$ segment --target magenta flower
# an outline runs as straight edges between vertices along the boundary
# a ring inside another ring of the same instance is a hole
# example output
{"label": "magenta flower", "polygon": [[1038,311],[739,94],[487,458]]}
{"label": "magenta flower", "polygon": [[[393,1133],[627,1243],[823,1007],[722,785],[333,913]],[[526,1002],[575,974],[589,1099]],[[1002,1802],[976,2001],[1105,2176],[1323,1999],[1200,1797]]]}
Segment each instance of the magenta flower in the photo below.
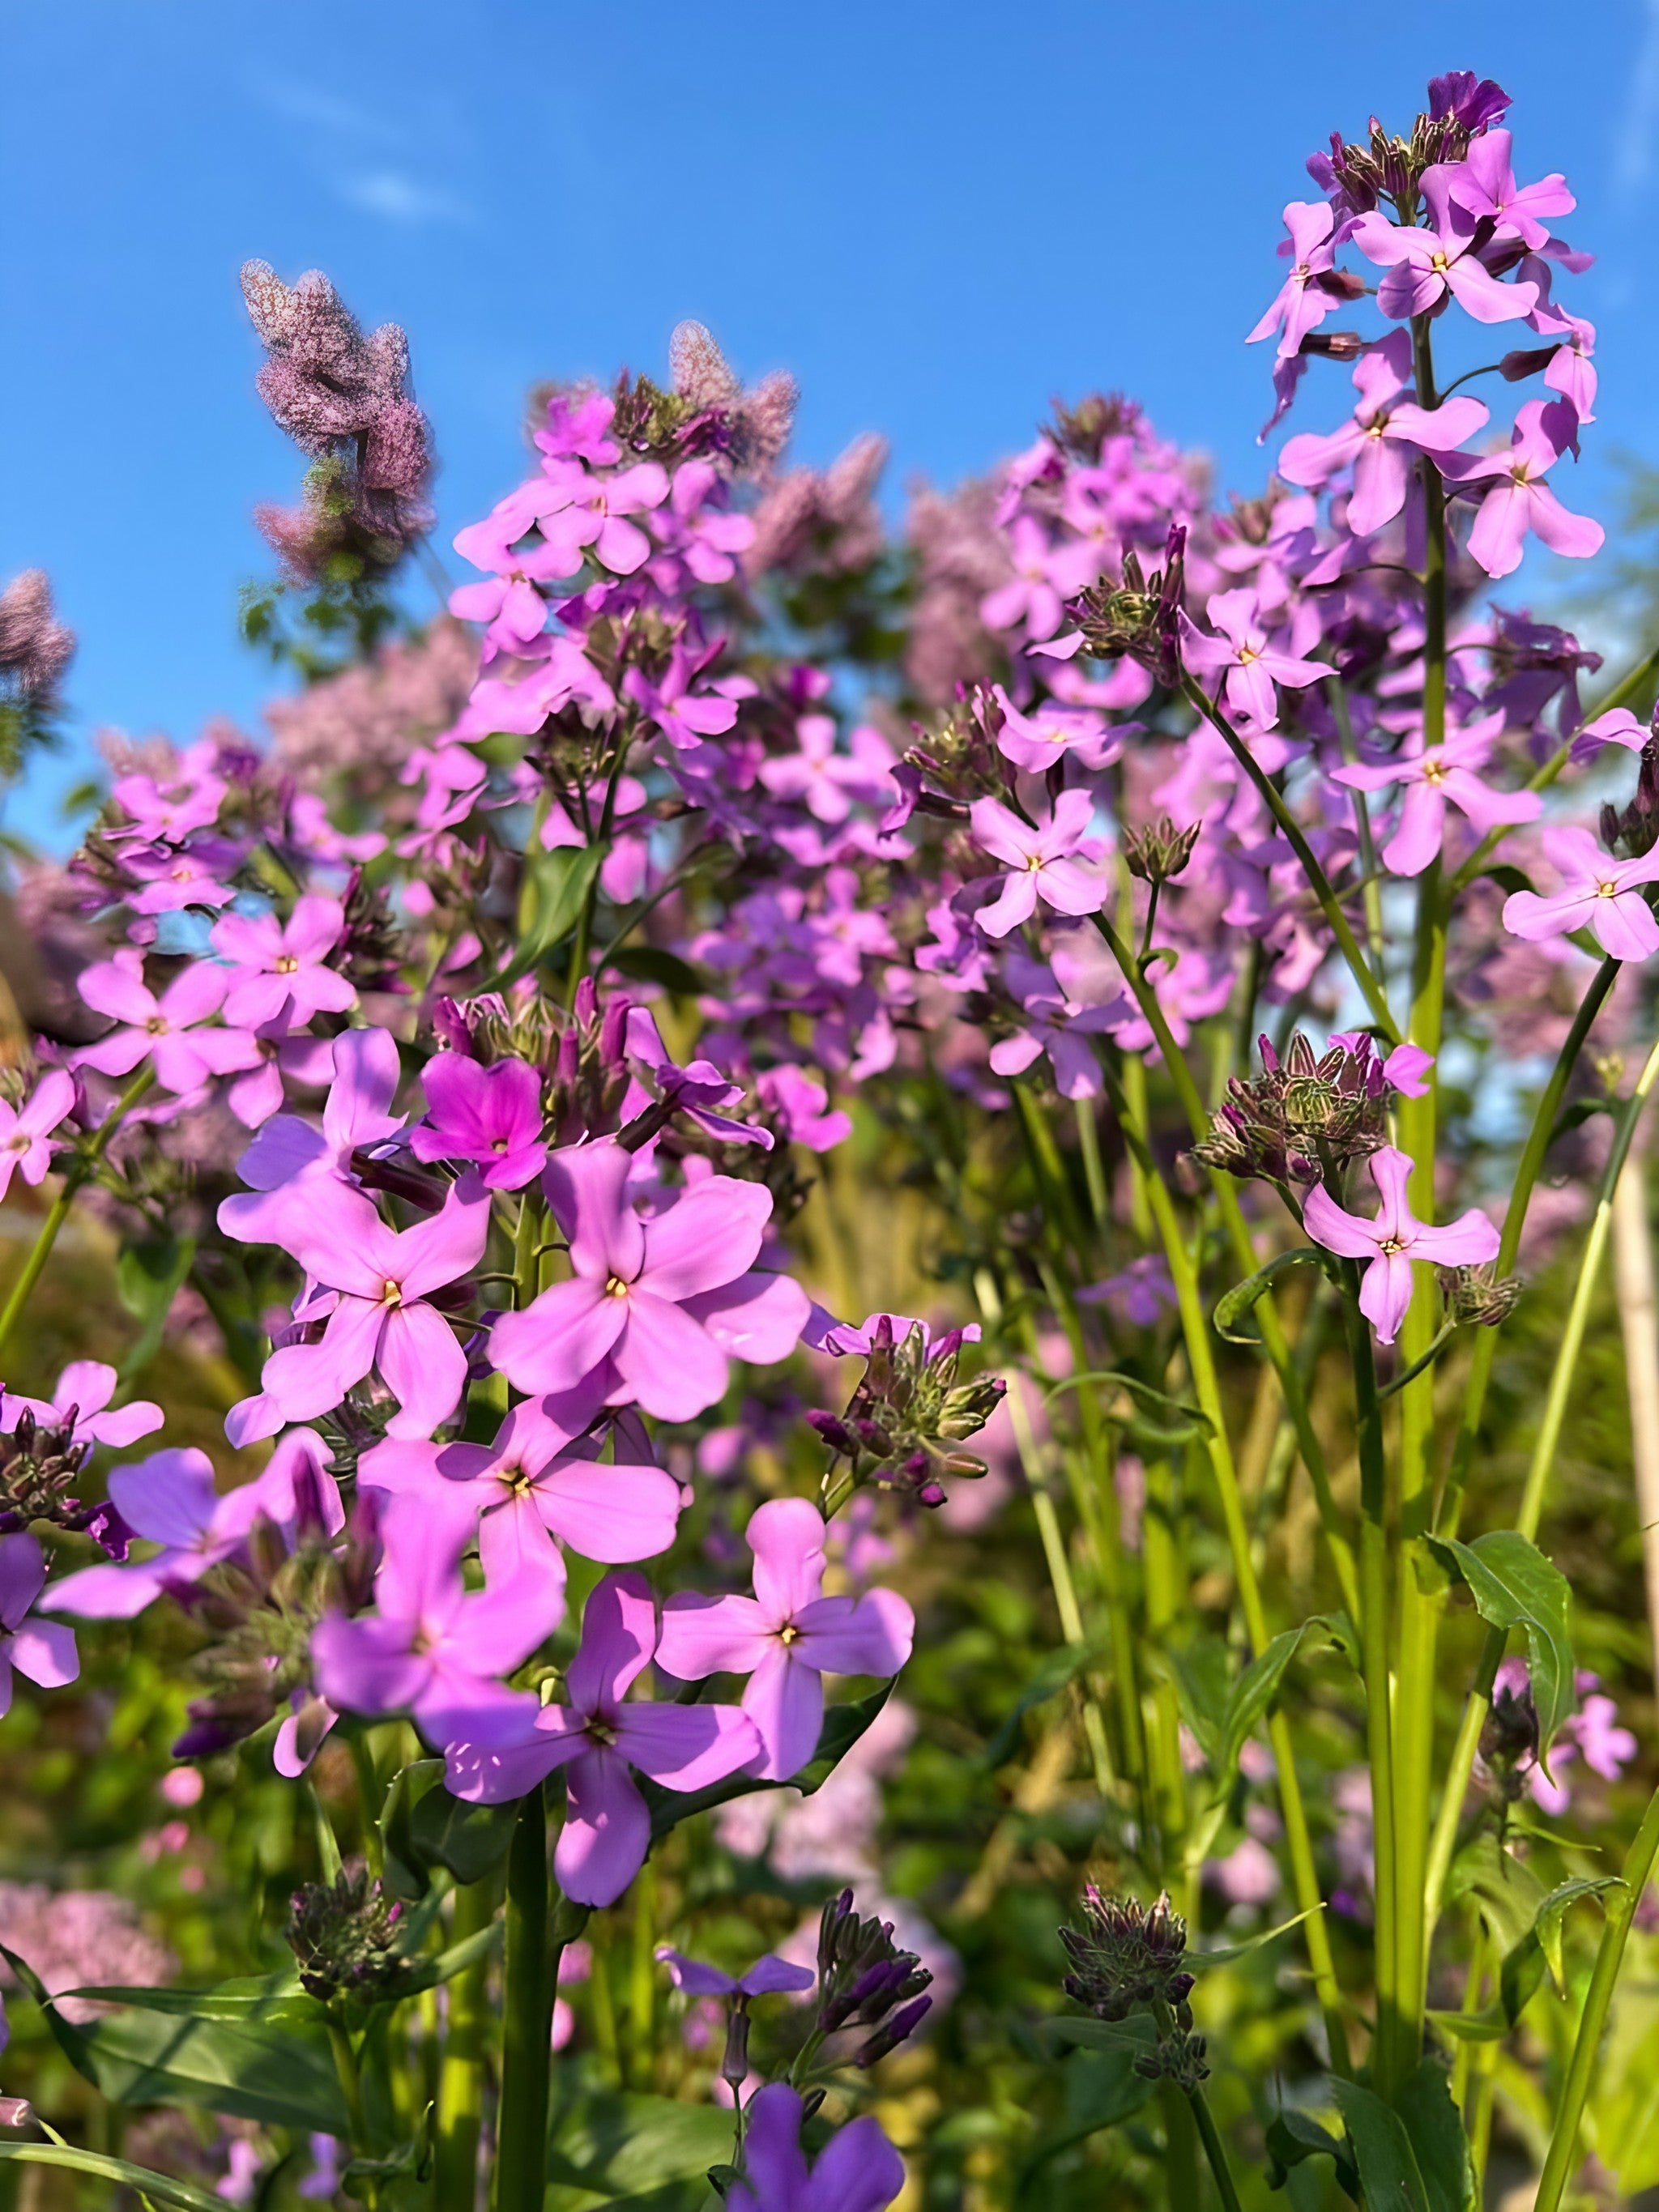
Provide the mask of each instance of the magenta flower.
{"label": "magenta flower", "polygon": [[713,464],[698,459],[680,466],[673,475],[667,507],[657,511],[651,526],[666,554],[678,556],[696,580],[710,585],[731,580],[737,572],[734,555],[746,551],[755,541],[757,526],[750,515],[731,513],[707,504],[718,488],[719,479]]}
{"label": "magenta flower", "polygon": [[0,1200],[5,1197],[14,1173],[21,1173],[26,1184],[38,1187],[47,1173],[55,1148],[48,1139],[74,1109],[77,1089],[73,1077],[64,1069],[48,1069],[20,1108],[0,1099]]}
{"label": "magenta flower", "polygon": [[222,840],[203,840],[189,850],[160,847],[123,852],[122,866],[141,887],[129,896],[129,903],[136,914],[151,916],[192,907],[222,907],[230,903],[236,895],[233,888],[219,879],[235,867],[243,855],[235,846]]}
{"label": "magenta flower", "polygon": [[727,2212],[884,2212],[904,2187],[904,2164],[872,2115],[848,2123],[833,2136],[810,2171],[799,2140],[804,2107],[799,2095],[781,2081],[762,2087],[749,2105],[744,2155],[744,2179],[732,2185],[726,2200]]}
{"label": "magenta flower", "polygon": [[256,1065],[261,1054],[256,1041],[236,1030],[206,1027],[221,1007],[229,980],[225,969],[203,961],[183,969],[158,998],[143,983],[142,954],[125,948],[106,962],[92,963],[82,972],[76,987],[87,1004],[120,1025],[76,1054],[76,1062],[115,1078],[130,1073],[149,1057],[160,1087],[181,1097],[198,1091],[214,1076],[244,1070]]}
{"label": "magenta flower", "polygon": [[1340,304],[1341,293],[1325,289],[1316,280],[1334,268],[1333,211],[1326,201],[1287,204],[1282,216],[1289,240],[1278,249],[1292,264],[1277,295],[1245,342],[1256,343],[1279,331],[1278,356],[1283,361],[1298,354],[1303,339]]}
{"label": "magenta flower", "polygon": [[765,1954],[741,1977],[733,1977],[714,1966],[692,1959],[671,1946],[658,1946],[654,1957],[667,1966],[674,1987],[690,1996],[750,1998],[774,1994],[803,1992],[813,1986],[817,1977],[811,1968],[793,1964],[775,1954]]}
{"label": "magenta flower", "polygon": [[1606,854],[1588,829],[1574,825],[1550,826],[1541,833],[1544,854],[1562,878],[1560,890],[1545,897],[1526,890],[1510,894],[1503,907],[1503,926],[1512,934],[1531,942],[1543,942],[1588,927],[1606,954],[1619,960],[1644,960],[1659,950],[1659,925],[1640,887],[1659,880],[1659,848],[1641,857],[1620,860]]}
{"label": "magenta flower", "polygon": [[776,1116],[785,1139],[822,1154],[835,1147],[852,1134],[852,1118],[842,1109],[830,1108],[828,1089],[823,1079],[791,1062],[763,1071],[756,1079],[756,1092],[762,1104]]}
{"label": "magenta flower", "polygon": [[508,1058],[486,1065],[458,1052],[445,1051],[432,1057],[422,1074],[429,1109],[426,1120],[410,1133],[416,1158],[424,1162],[465,1160],[482,1168],[483,1183],[491,1189],[517,1190],[534,1179],[546,1164],[547,1148],[542,1139],[541,1082],[535,1070],[522,1060]]}
{"label": "magenta flower", "polygon": [[584,471],[574,471],[568,502],[541,517],[542,534],[551,546],[588,549],[605,567],[619,575],[631,575],[650,558],[653,548],[644,531],[625,518],[659,507],[669,495],[668,478],[659,463],[645,460],[605,479],[586,478]]}
{"label": "magenta flower", "polygon": [[1417,1222],[1407,1202],[1407,1184],[1413,1166],[1408,1156],[1394,1147],[1383,1147],[1370,1157],[1369,1169],[1382,1200],[1377,1218],[1369,1221],[1345,1211],[1321,1185],[1309,1191],[1304,1207],[1304,1224],[1310,1237],[1327,1249],[1349,1259],[1368,1261],[1359,1292],[1359,1309],[1372,1323],[1382,1343],[1392,1345],[1412,1299],[1413,1259],[1446,1267],[1480,1266],[1496,1257],[1499,1241],[1497,1227],[1478,1209],[1469,1209],[1455,1223],[1437,1226]]}
{"label": "magenta flower", "polygon": [[737,719],[737,699],[714,690],[694,691],[691,687],[708,656],[706,652],[696,655],[683,641],[674,647],[661,678],[653,682],[639,669],[629,667],[623,679],[623,692],[639,707],[642,720],[656,726],[677,750],[690,750],[701,744],[705,738],[731,731]]}
{"label": "magenta flower", "polygon": [[0,1717],[10,1709],[14,1668],[41,1687],[59,1687],[77,1679],[78,1658],[73,1632],[61,1624],[42,1620],[30,1612],[46,1582],[46,1565],[40,1543],[28,1533],[0,1536]]}
{"label": "magenta flower", "polygon": [[1437,166],[1425,173],[1424,189],[1441,188],[1446,198],[1474,219],[1492,219],[1497,239],[1519,239],[1532,252],[1542,248],[1551,234],[1542,219],[1571,213],[1577,204],[1562,174],[1554,172],[1534,185],[1517,188],[1511,164],[1512,133],[1498,128],[1473,139],[1462,162]]}
{"label": "magenta flower", "polygon": [[1406,787],[1398,826],[1380,852],[1384,866],[1394,874],[1413,878],[1421,873],[1441,851],[1448,802],[1458,808],[1481,837],[1496,826],[1533,821],[1542,811],[1542,799],[1534,791],[1498,792],[1482,781],[1477,771],[1485,767],[1504,728],[1506,717],[1502,709],[1425,750],[1420,730],[1413,733],[1406,750],[1394,759],[1374,766],[1345,766],[1331,771],[1334,781],[1353,789],[1373,792],[1397,783]]}
{"label": "magenta flower", "polygon": [[680,1192],[647,1220],[636,1212],[627,1189],[635,1157],[606,1139],[550,1154],[544,1178],[549,1203],[568,1242],[573,1278],[544,1291],[523,1312],[503,1315],[494,1325],[490,1358],[514,1386],[533,1396],[574,1391],[603,1365],[609,1403],[636,1403],[660,1420],[689,1420],[720,1398],[726,1386],[728,1355],[764,1363],[787,1355],[808,1316],[806,1295],[790,1278],[755,1268],[773,1199],[761,1184],[713,1175]]}
{"label": "magenta flower", "polygon": [[479,524],[460,532],[454,542],[458,550],[476,565],[495,568],[498,573],[483,581],[459,586],[449,594],[448,609],[457,618],[485,623],[487,643],[495,651],[515,654],[543,632],[548,602],[536,588],[537,582],[563,579],[574,574],[581,564],[580,549],[567,543],[541,543],[515,552],[501,543],[499,532],[516,520],[526,527],[512,497],[498,505],[499,525]]}
{"label": "magenta flower", "polygon": [[600,1392],[591,1385],[566,1397],[525,1400],[508,1412],[491,1444],[388,1439],[364,1455],[358,1466],[362,1483],[398,1493],[466,1498],[478,1517],[479,1557],[492,1584],[528,1570],[555,1579],[562,1589],[565,1570],[557,1541],[565,1542],[584,1558],[608,1565],[630,1564],[659,1555],[672,1544],[683,1501],[679,1483],[651,1459],[643,1437],[617,1437],[615,1464],[599,1464],[597,1443],[581,1436],[600,1409]]}
{"label": "magenta flower", "polygon": [[1303,689],[1334,672],[1330,664],[1298,658],[1271,644],[1255,590],[1243,587],[1212,594],[1206,603],[1206,617],[1220,635],[1206,635],[1182,612],[1180,618],[1182,661],[1188,672],[1201,677],[1224,673],[1224,696],[1231,712],[1262,730],[1273,729],[1279,720],[1275,684]]}
{"label": "magenta flower", "polygon": [[97,1361],[74,1361],[64,1369],[49,1402],[24,1396],[0,1388],[0,1433],[12,1434],[22,1413],[30,1413],[40,1425],[57,1426],[74,1416],[72,1438],[76,1446],[94,1443],[119,1449],[161,1427],[164,1417],[159,1405],[137,1399],[118,1409],[107,1411],[118,1380],[115,1367]]}
{"label": "magenta flower", "polygon": [[833,825],[846,820],[854,802],[885,805],[894,795],[892,750],[878,732],[866,726],[851,732],[848,753],[837,752],[836,722],[829,714],[804,714],[796,725],[797,751],[763,763],[759,771],[761,781],[775,797],[803,803],[818,821]]}
{"label": "magenta flower", "polygon": [[290,1027],[302,1027],[319,1012],[343,1012],[356,1004],[356,991],[343,975],[325,964],[325,956],[337,947],[345,929],[344,910],[339,900],[316,893],[300,896],[285,924],[273,913],[251,916],[233,913],[223,915],[213,927],[210,939],[216,950],[233,964],[223,1006],[226,1021],[237,1028],[253,1029],[286,1015]]}
{"label": "magenta flower", "polygon": [[468,1802],[501,1802],[523,1796],[557,1767],[565,1771],[567,1811],[553,1861],[563,1893],[580,1903],[604,1907],[621,1895],[642,1864],[650,1844],[651,1815],[629,1771],[634,1767],[665,1788],[690,1792],[725,1778],[750,1763],[760,1749],[753,1723],[734,1705],[625,1703],[627,1691],[655,1655],[658,1633],[654,1602],[642,1576],[608,1575],[587,1599],[580,1647],[565,1675],[568,1705],[544,1706],[526,1728],[492,1724],[475,1741],[453,1741],[447,1749],[448,1788]]}
{"label": "magenta flower", "polygon": [[1468,552],[1494,578],[1510,574],[1520,563],[1525,537],[1530,530],[1553,552],[1570,557],[1589,557],[1599,550],[1605,538],[1601,525],[1564,508],[1542,478],[1575,441],[1577,418],[1565,402],[1533,400],[1518,410],[1508,454],[1448,457],[1441,463],[1447,477],[1466,484],[1497,479],[1482,500],[1469,537]]}
{"label": "magenta flower", "polygon": [[1129,1012],[1129,1002],[1121,995],[1106,1003],[1089,1004],[1069,997],[1048,968],[1024,961],[1007,979],[1023,1002],[1025,1024],[992,1045],[988,1060],[993,1072],[1007,1077],[1022,1073],[1046,1052],[1054,1072],[1055,1085],[1063,1097],[1079,1100],[1099,1096],[1104,1087],[1100,1064],[1090,1037],[1111,1030]]}
{"label": "magenta flower", "polygon": [[1085,843],[1094,808],[1093,794],[1082,788],[1060,793],[1047,823],[1029,824],[1000,801],[987,797],[972,803],[969,824],[974,842],[1008,871],[996,900],[977,910],[975,920],[988,935],[1002,938],[1035,914],[1039,896],[1054,910],[1072,915],[1098,912],[1105,896],[1104,878],[1093,865],[1073,858]]}
{"label": "magenta flower", "polygon": [[1347,527],[1358,536],[1369,536],[1398,516],[1404,507],[1413,462],[1420,453],[1436,457],[1453,452],[1488,422],[1488,410],[1473,397],[1453,397],[1431,410],[1398,397],[1411,386],[1410,335],[1400,330],[1360,356],[1352,379],[1362,398],[1349,422],[1330,436],[1303,434],[1288,440],[1279,461],[1279,473],[1293,485],[1318,489],[1351,464],[1355,479],[1346,513]]}
{"label": "magenta flower", "polygon": [[1091,541],[1080,538],[1053,546],[1043,526],[1031,516],[1017,516],[1008,533],[1008,550],[1016,574],[1012,580],[987,594],[981,602],[981,616],[987,627],[996,631],[1012,629],[1024,619],[1028,639],[1037,641],[1052,637],[1060,622],[1064,600],[1094,581],[1101,568],[1101,550]]}
{"label": "magenta flower", "polygon": [[275,1195],[302,1176],[317,1173],[349,1181],[355,1151],[383,1144],[403,1129],[404,1118],[387,1113],[401,1078],[396,1041],[386,1030],[363,1028],[346,1030],[332,1042],[331,1059],[332,1079],[325,1104],[320,1128],[297,1115],[279,1115],[268,1121],[237,1162],[237,1172],[251,1189],[222,1201],[216,1219],[226,1234],[242,1241],[273,1242],[265,1224],[285,1212],[290,1201]]}
{"label": "magenta flower", "polygon": [[516,1671],[557,1625],[563,1597],[540,1577],[526,1577],[468,1593],[459,1564],[475,1524],[471,1502],[464,1496],[446,1499],[428,1492],[393,1500],[380,1527],[385,1553],[374,1583],[375,1615],[353,1618],[329,1613],[313,1632],[312,1651],[319,1692],[333,1708],[377,1717],[408,1711],[430,1741],[439,1745],[483,1723],[499,1728],[525,1723],[537,1711],[533,1698],[507,1690],[493,1678]]}
{"label": "magenta flower", "polygon": [[488,1236],[491,1199],[475,1174],[453,1186],[440,1212],[399,1233],[388,1228],[367,1195],[347,1185],[310,1176],[285,1186],[265,1218],[264,1234],[291,1254],[324,1290],[337,1294],[319,1343],[289,1345],[272,1352],[263,1373],[262,1392],[285,1419],[304,1421],[332,1410],[374,1369],[400,1404],[387,1430],[394,1437],[426,1437],[453,1411],[466,1382],[467,1359],[450,1326],[428,1297],[468,1273],[481,1259]]}
{"label": "magenta flower", "polygon": [[750,1519],[745,1536],[754,1557],[753,1598],[676,1594],[665,1605],[658,1661],[665,1672],[687,1681],[727,1671],[751,1676],[741,1703],[758,1731],[764,1755],[753,1770],[766,1779],[787,1780],[800,1771],[813,1757],[823,1722],[823,1673],[894,1676],[909,1658],[915,1627],[912,1610],[896,1593],[878,1589],[858,1599],[820,1595],[825,1567],[824,1523],[817,1508],[805,1499],[785,1498],[764,1502]]}
{"label": "magenta flower", "polygon": [[1445,179],[1449,173],[1445,168],[1426,173],[1424,190],[1436,228],[1397,225],[1374,210],[1358,217],[1351,235],[1370,261],[1389,269],[1376,292],[1382,313],[1399,320],[1427,313],[1449,296],[1484,325],[1521,319],[1537,305],[1537,287],[1528,281],[1505,284],[1492,276],[1474,249],[1476,233],[1474,219],[1447,202]]}

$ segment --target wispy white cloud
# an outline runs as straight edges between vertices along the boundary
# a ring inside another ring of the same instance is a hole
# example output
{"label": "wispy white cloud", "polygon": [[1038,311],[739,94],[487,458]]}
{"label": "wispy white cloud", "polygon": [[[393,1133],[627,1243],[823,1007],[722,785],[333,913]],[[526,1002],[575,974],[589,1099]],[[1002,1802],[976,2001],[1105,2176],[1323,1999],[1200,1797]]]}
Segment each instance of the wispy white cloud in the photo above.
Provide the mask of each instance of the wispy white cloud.
{"label": "wispy white cloud", "polygon": [[403,170],[387,167],[336,177],[333,186],[344,201],[362,211],[401,225],[417,228],[433,222],[465,222],[471,220],[472,210],[462,200],[444,188],[422,181]]}
{"label": "wispy white cloud", "polygon": [[1613,175],[1615,195],[1626,204],[1634,199],[1654,179],[1659,150],[1659,0],[1645,0],[1644,26],[1623,114],[1614,143]]}
{"label": "wispy white cloud", "polygon": [[252,88],[259,102],[281,118],[329,134],[386,145],[402,143],[404,134],[398,128],[369,109],[323,88],[295,81],[261,79]]}

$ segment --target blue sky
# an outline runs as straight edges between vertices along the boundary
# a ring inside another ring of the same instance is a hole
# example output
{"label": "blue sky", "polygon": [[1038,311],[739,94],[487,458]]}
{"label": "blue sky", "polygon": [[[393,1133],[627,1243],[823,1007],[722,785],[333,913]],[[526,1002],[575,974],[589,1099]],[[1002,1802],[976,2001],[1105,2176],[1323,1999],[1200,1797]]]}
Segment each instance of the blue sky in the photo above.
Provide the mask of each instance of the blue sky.
{"label": "blue sky", "polygon": [[[261,11],[220,0],[4,0],[0,52],[8,91],[0,171],[0,576],[43,565],[82,643],[70,684],[76,745],[11,814],[37,836],[99,725],[189,736],[216,709],[253,728],[273,679],[235,638],[237,586],[271,565],[247,518],[256,500],[292,496],[301,465],[251,391],[258,356],[235,286],[243,258],[326,269],[365,322],[402,321],[442,457],[439,544],[517,479],[522,392],[537,378],[663,367],[668,331],[685,314],[708,322],[745,375],[787,366],[804,388],[797,451],[820,462],[866,428],[891,438],[893,489],[917,472],[950,482],[1028,441],[1052,393],[1115,387],[1138,395],[1171,435],[1210,450],[1224,488],[1255,487],[1269,362],[1239,342],[1274,289],[1279,207],[1308,190],[1302,162],[1334,126],[1358,137],[1371,110],[1403,125],[1431,71],[1463,65],[1498,77],[1516,97],[1518,169],[1565,169],[1581,202],[1566,234],[1601,258],[1569,295],[1600,326],[1602,402],[1571,503],[1605,509],[1607,452],[1659,453],[1659,0],[1603,0],[1568,11],[1540,0],[1405,0],[1361,13],[1319,0],[1164,0],[1158,8],[972,0],[844,0],[834,9],[609,0],[290,0]],[[1334,422],[1339,386],[1299,413],[1303,428]]]}

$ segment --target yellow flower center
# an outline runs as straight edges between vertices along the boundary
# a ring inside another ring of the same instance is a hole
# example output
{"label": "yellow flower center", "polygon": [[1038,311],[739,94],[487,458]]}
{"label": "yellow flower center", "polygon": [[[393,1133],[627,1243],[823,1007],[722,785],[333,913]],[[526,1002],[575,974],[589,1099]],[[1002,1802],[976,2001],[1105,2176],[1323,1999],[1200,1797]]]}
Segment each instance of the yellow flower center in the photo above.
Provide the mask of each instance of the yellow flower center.
{"label": "yellow flower center", "polygon": [[612,1274],[607,1279],[605,1285],[605,1295],[617,1298],[627,1297],[629,1285],[618,1276]]}
{"label": "yellow flower center", "polygon": [[301,963],[295,956],[285,953],[279,957],[274,963],[273,972],[281,975],[289,975],[298,971]]}
{"label": "yellow flower center", "polygon": [[400,1284],[387,1279],[383,1284],[382,1302],[386,1307],[396,1308],[402,1304],[403,1294]]}

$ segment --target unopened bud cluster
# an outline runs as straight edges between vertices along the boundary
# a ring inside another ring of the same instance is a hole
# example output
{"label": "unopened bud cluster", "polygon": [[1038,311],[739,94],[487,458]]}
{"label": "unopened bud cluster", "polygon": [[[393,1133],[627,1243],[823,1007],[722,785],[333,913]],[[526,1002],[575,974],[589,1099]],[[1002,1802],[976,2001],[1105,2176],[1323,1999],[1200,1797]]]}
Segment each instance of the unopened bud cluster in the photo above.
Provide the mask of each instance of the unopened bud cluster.
{"label": "unopened bud cluster", "polygon": [[1599,817],[1602,843],[1617,857],[1644,858],[1659,843],[1659,737],[1650,736],[1642,748],[1637,792],[1629,805],[1622,809],[1604,803]]}
{"label": "unopened bud cluster", "polygon": [[386,1897],[380,1882],[369,1877],[366,1866],[343,1868],[331,1883],[308,1883],[295,1893],[286,1936],[296,1959],[300,1981],[307,1994],[328,2004],[344,1997],[368,2003],[392,1999],[404,1993],[410,1972],[410,1961],[400,1953],[402,1905]]}
{"label": "unopened bud cluster", "polygon": [[1265,1035],[1258,1041],[1264,1069],[1255,1079],[1229,1079],[1226,1099],[1213,1117],[1211,1134],[1193,1147],[1194,1157],[1204,1164],[1241,1177],[1259,1176],[1304,1184],[1317,1183],[1329,1170],[1369,1156],[1388,1142],[1387,1080],[1369,1038],[1333,1045],[1320,1055],[1300,1031],[1291,1040],[1282,1061]]}
{"label": "unopened bud cluster", "polygon": [[1173,524],[1170,529],[1163,568],[1146,574],[1134,550],[1125,551],[1120,581],[1091,586],[1067,605],[1067,612],[1081,631],[1089,651],[1099,659],[1130,658],[1143,665],[1167,689],[1174,689],[1180,681],[1179,617],[1184,591],[1184,562],[1187,532],[1183,525]]}
{"label": "unopened bud cluster", "polygon": [[860,2067],[873,2066],[913,2032],[932,2005],[927,1991],[933,1977],[915,1954],[895,1943],[892,1923],[858,1915],[850,1887],[825,1905],[821,1917],[817,1960],[819,1978],[816,2030],[824,2035],[861,2027],[873,2031],[854,2057]]}
{"label": "unopened bud cluster", "polygon": [[125,1556],[125,1537],[116,1536],[117,1517],[109,1505],[83,1504],[70,1489],[85,1470],[92,1452],[92,1443],[77,1442],[75,1434],[79,1410],[72,1406],[56,1420],[42,1424],[27,1407],[20,1412],[11,1433],[0,1436],[0,1534],[16,1534],[40,1522],[69,1532],[94,1534],[114,1556]]}
{"label": "unopened bud cluster", "polygon": [[1169,816],[1146,828],[1125,832],[1121,848],[1125,863],[1131,876],[1152,884],[1159,884],[1180,876],[1188,865],[1203,825],[1199,822],[1178,830]]}
{"label": "unopened bud cluster", "polygon": [[1465,1267],[1443,1272],[1442,1280],[1449,1318],[1459,1323],[1495,1328],[1507,1319],[1520,1299],[1523,1286],[1521,1277],[1498,1278],[1491,1266]]}
{"label": "unopened bud cluster", "polygon": [[1185,1967],[1187,1924],[1164,1893],[1149,1909],[1131,1897],[1106,1896],[1091,1882],[1083,1894],[1084,1928],[1062,1927],[1059,1935],[1073,1967],[1063,1983],[1066,1992],[1102,2021],[1121,2021],[1137,2010],[1166,2007],[1182,2027],[1191,2024],[1187,2002],[1195,1978]]}
{"label": "unopened bud cluster", "polygon": [[851,1462],[855,1480],[909,1490],[927,1506],[945,1503],[945,1477],[977,1477],[986,1473],[985,1461],[961,1446],[988,1421],[1006,1393],[1006,1381],[988,1375],[959,1382],[957,1375],[964,1333],[955,1329],[933,1343],[921,1323],[896,1342],[890,1319],[883,1316],[872,1340],[866,1371],[842,1416],[814,1411],[806,1417],[835,1452]]}

